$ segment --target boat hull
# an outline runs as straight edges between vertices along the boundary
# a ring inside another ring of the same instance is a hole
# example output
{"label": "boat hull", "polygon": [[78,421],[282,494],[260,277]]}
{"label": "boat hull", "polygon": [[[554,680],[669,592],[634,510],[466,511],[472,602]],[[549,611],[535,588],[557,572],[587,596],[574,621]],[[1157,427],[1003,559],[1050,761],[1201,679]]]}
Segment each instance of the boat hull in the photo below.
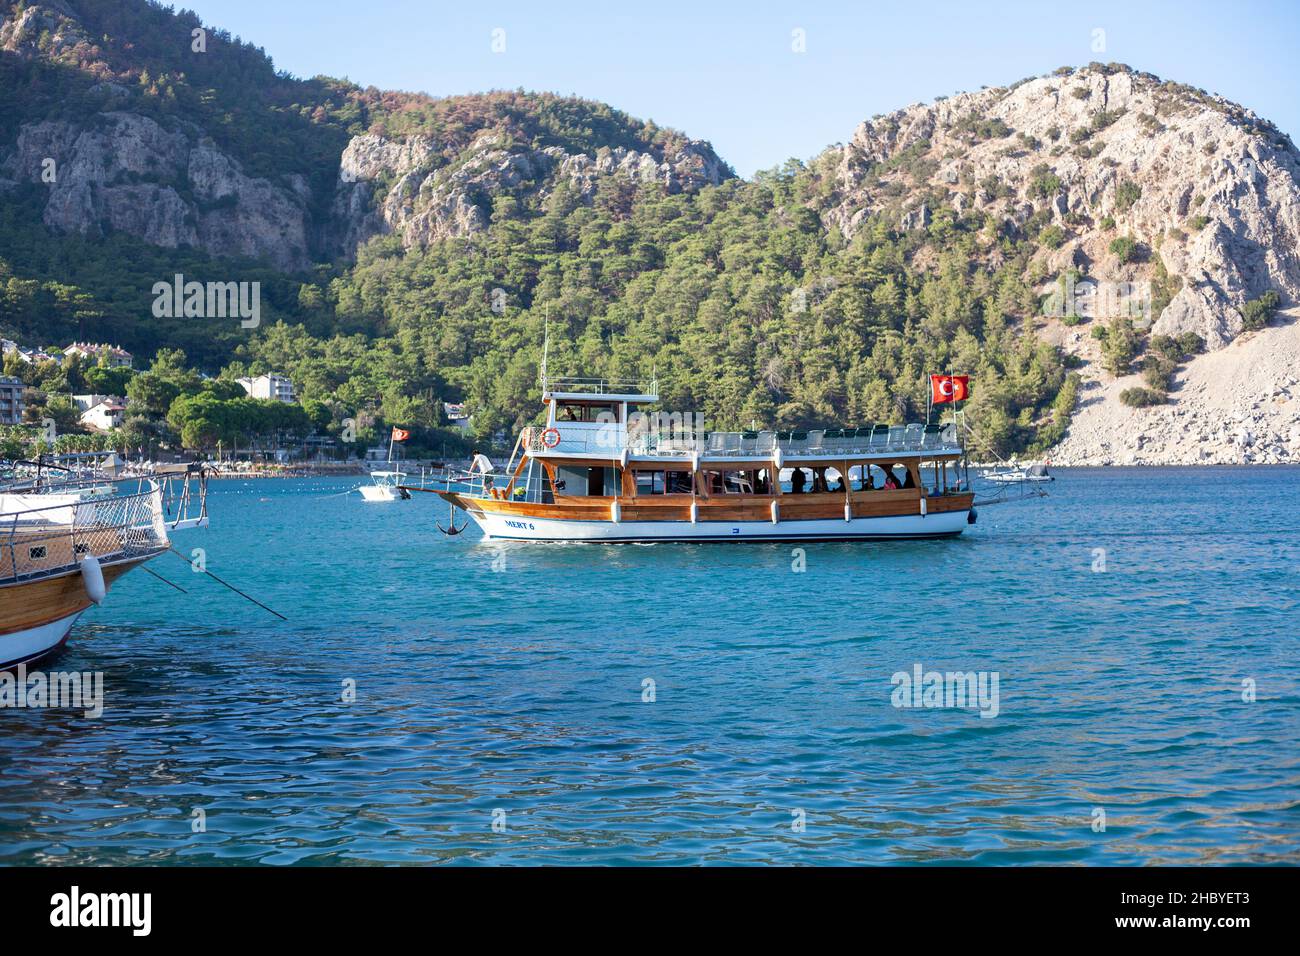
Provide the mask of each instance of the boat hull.
{"label": "boat hull", "polygon": [[[62,647],[77,619],[93,604],[80,570],[71,570],[62,574],[0,587],[0,671],[50,655]],[[153,555],[102,566],[102,573],[106,587],[110,587],[121,576]]]}
{"label": "boat hull", "polygon": [[397,489],[393,487],[370,485],[362,485],[359,490],[364,500],[368,502],[388,502],[400,500],[400,494]]}
{"label": "boat hull", "polygon": [[924,515],[917,514],[892,516],[780,521],[701,521],[694,523],[675,521],[590,521],[518,516],[469,509],[470,515],[489,539],[558,542],[618,543],[748,541],[752,542],[920,539],[958,536],[968,525],[968,511],[963,510]]}
{"label": "boat hull", "polygon": [[78,611],[65,617],[39,625],[0,635],[0,671],[37,661],[52,655],[62,649],[73,626],[82,613]]}

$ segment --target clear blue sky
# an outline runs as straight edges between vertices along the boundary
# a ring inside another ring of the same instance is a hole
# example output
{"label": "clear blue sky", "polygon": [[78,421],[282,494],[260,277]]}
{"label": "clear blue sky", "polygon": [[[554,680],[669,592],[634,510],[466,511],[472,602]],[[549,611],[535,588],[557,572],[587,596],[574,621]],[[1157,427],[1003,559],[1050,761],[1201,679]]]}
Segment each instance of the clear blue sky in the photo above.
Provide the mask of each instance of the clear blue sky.
{"label": "clear blue sky", "polygon": [[[1049,72],[1059,66],[1115,61],[1227,96],[1273,121],[1294,138],[1300,130],[1300,4],[1283,2],[1117,2],[785,3],[655,0],[616,2],[420,2],[416,0],[176,0],[206,20],[264,48],[279,68],[303,77],[325,73],[366,85],[443,95],[515,87],[581,95],[709,141],[744,176],[794,157],[807,160],[831,143],[847,141],[860,120],[911,103]],[[791,51],[794,29],[806,31],[806,53]],[[505,52],[492,51],[492,30],[505,30]],[[1105,51],[1093,51],[1095,29],[1104,30]]]}

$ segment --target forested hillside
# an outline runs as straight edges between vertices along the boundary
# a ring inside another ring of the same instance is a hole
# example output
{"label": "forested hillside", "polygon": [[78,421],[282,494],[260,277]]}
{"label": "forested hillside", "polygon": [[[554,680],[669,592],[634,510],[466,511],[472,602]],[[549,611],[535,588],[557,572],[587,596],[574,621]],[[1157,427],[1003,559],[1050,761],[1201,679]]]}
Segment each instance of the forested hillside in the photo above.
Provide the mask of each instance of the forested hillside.
{"label": "forested hillside", "polygon": [[[140,355],[181,348],[194,368],[228,379],[248,372],[286,371],[319,420],[334,429],[359,412],[427,430],[439,425],[441,401],[467,401],[481,436],[532,420],[544,317],[551,319],[552,371],[621,377],[658,373],[665,408],[702,413],[709,427],[798,427],[915,419],[925,414],[925,373],[952,369],[974,376],[971,419],[996,451],[1045,449],[1061,439],[1077,400],[1079,360],[1040,337],[1042,296],[1058,280],[1099,274],[1094,238],[1142,228],[1109,199],[1124,188],[1116,160],[1100,157],[1085,190],[1075,192],[1066,166],[1102,156],[1102,131],[1124,114],[1101,101],[1085,114],[1084,157],[992,115],[1015,99],[1005,90],[916,119],[910,112],[865,125],[851,145],[741,181],[700,141],[591,101],[508,90],[441,99],[279,74],[263,51],[181,13],[141,0],[50,0],[42,4],[0,2],[0,334],[36,346],[75,338],[118,342]],[[260,281],[262,324],[153,316],[151,288],[178,273],[200,281]],[[1184,285],[1137,236],[1129,270],[1158,273],[1162,309]],[[982,149],[1003,177],[961,168],[964,152]],[[1110,66],[1058,81],[1083,86],[1126,70]],[[39,176],[47,154],[63,172],[57,184]]]}

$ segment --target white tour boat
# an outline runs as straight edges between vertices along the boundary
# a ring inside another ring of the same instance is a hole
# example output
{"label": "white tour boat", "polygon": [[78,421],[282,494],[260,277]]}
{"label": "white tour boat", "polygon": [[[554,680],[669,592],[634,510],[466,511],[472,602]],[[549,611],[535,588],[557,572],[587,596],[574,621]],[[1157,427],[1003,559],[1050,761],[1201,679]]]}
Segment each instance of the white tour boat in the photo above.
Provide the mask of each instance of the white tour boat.
{"label": "white tour boat", "polygon": [[578,379],[547,380],[542,372],[545,424],[523,429],[507,467],[449,477],[444,488],[410,488],[437,494],[472,518],[488,538],[564,542],[760,541],[852,540],[953,537],[975,520],[964,453],[955,425],[877,424],[862,427],[796,431],[707,432],[684,420],[636,410],[658,401],[657,387]]}

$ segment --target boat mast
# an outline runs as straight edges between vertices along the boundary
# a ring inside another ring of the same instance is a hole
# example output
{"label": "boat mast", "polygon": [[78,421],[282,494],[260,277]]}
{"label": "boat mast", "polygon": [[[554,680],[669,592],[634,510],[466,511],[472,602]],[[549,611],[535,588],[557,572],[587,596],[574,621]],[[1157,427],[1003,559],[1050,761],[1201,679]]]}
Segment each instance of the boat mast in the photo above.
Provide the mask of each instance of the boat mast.
{"label": "boat mast", "polygon": [[544,320],[544,331],[543,354],[540,367],[540,380],[543,396],[544,397],[547,390],[548,375],[547,370],[549,346],[549,302],[545,305]]}

